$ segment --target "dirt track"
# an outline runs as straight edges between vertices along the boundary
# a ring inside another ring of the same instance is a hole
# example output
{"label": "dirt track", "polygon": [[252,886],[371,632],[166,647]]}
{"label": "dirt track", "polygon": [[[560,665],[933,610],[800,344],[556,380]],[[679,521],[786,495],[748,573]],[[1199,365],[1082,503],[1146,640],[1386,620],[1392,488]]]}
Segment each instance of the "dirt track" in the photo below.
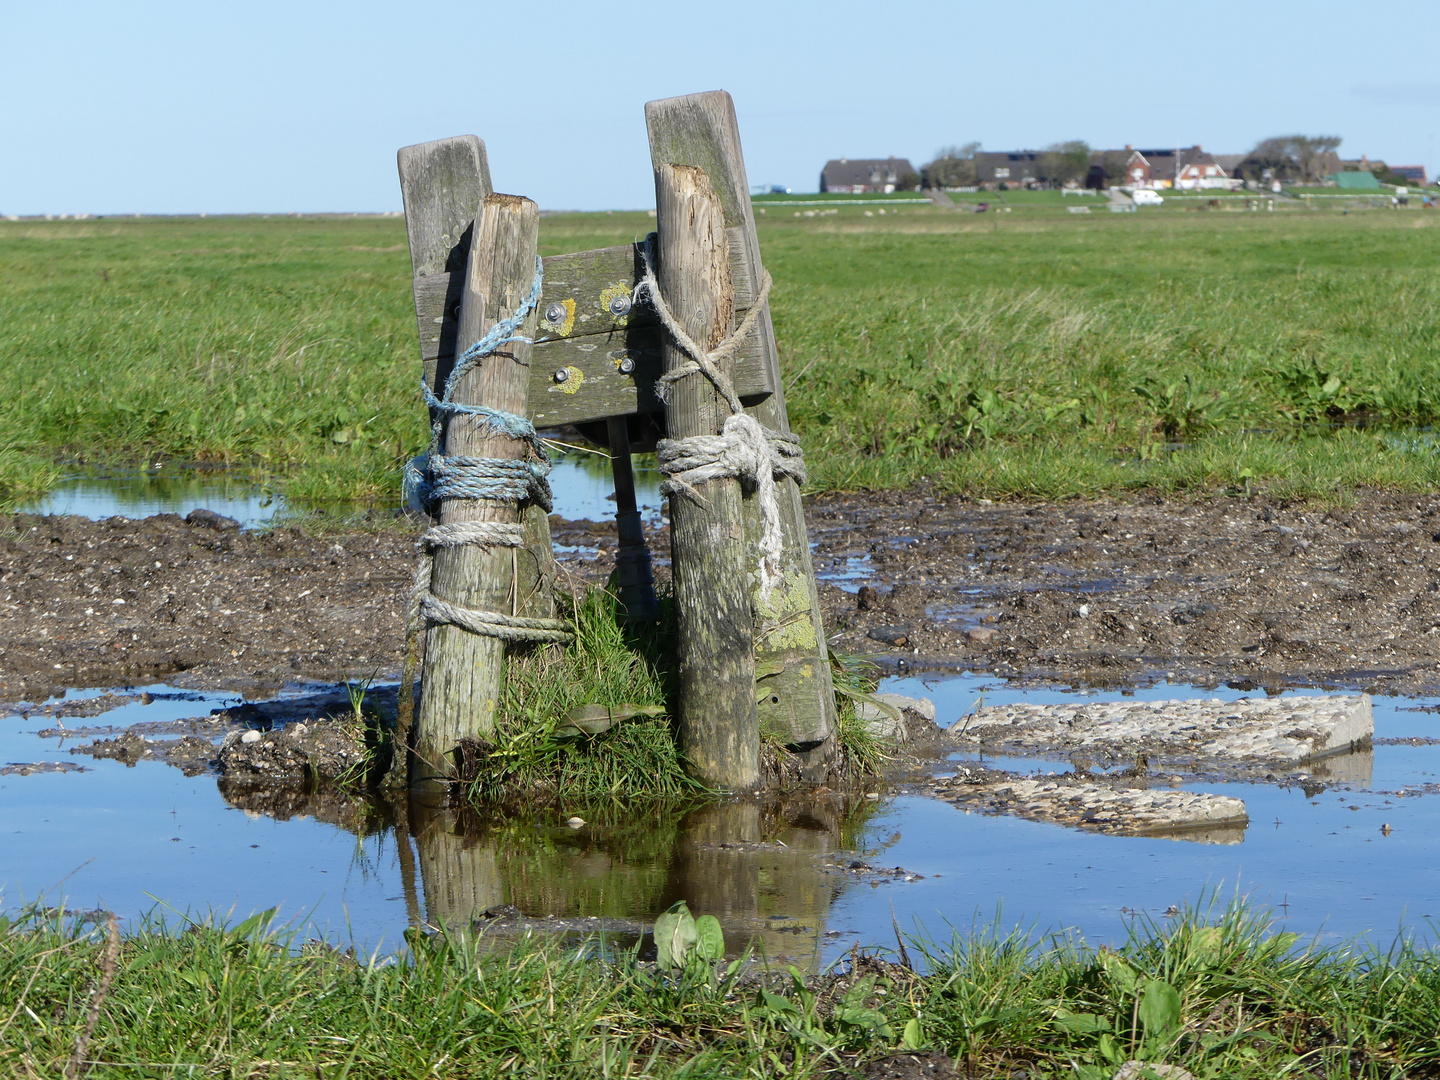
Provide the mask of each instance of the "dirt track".
{"label": "dirt track", "polygon": [[[1440,498],[1376,493],[1338,510],[1229,498],[984,505],[913,492],[906,495],[829,496],[809,503],[809,520],[832,642],[843,651],[870,653],[891,667],[962,667],[1029,679],[1111,684],[1171,673],[1200,682],[1319,683],[1415,693],[1440,689]],[[314,537],[287,528],[261,535],[186,523],[174,515],[102,522],[17,515],[0,534],[0,700],[36,699],[56,688],[158,682],[268,694],[286,682],[393,673],[398,669],[403,598],[413,563],[413,536],[399,528]],[[576,579],[597,580],[609,571],[613,527],[555,520],[556,543],[597,553],[564,556]],[[653,551],[669,553],[663,529],[651,538]]]}

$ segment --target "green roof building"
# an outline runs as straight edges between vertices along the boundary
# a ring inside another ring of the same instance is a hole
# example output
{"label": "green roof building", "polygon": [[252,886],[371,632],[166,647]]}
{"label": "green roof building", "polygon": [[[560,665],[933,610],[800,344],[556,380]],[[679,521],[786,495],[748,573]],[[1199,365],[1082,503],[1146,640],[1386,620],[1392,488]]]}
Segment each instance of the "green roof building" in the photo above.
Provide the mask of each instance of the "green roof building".
{"label": "green roof building", "polygon": [[1336,183],[1337,188],[1348,190],[1377,190],[1381,188],[1381,184],[1372,172],[1364,170],[1344,171],[1332,174],[1328,178]]}

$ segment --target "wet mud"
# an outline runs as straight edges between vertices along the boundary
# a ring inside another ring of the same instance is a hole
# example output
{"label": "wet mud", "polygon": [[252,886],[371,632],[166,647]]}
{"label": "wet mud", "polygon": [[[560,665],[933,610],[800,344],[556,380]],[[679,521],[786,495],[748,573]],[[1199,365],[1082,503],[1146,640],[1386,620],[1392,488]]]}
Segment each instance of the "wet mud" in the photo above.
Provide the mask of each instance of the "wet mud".
{"label": "wet mud", "polygon": [[[993,504],[914,491],[825,496],[808,501],[807,512],[830,641],[839,650],[875,657],[890,667],[967,669],[1036,682],[1113,686],[1154,677],[1247,687],[1314,684],[1413,694],[1440,689],[1440,498],[1367,492],[1339,509],[1218,495],[1204,497]],[[15,515],[0,526],[0,699],[43,699],[62,687],[166,683],[269,696],[288,683],[399,671],[404,595],[413,563],[413,531],[402,522],[371,531],[318,536],[286,527],[259,534],[165,514],[139,521]],[[603,581],[613,567],[614,525],[554,519],[551,524],[564,572],[573,584]],[[663,522],[648,533],[659,579],[668,576],[668,532]]]}

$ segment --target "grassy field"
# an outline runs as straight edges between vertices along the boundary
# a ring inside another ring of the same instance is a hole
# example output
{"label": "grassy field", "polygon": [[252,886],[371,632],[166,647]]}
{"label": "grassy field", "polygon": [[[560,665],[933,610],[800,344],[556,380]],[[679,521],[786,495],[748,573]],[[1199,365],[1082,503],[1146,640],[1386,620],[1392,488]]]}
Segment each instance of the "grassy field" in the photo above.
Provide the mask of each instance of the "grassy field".
{"label": "grassy field", "polygon": [[0,922],[0,1069],[14,1077],[435,1077],[854,1077],[868,1060],[942,1052],[970,1076],[1060,1076],[1108,1080],[1126,1060],[1175,1064],[1202,1078],[1435,1076],[1439,1062],[1440,974],[1435,953],[1402,940],[1386,951],[1360,946],[1307,952],[1291,934],[1270,934],[1263,915],[1233,907],[1212,920],[1188,914],[1159,925],[1138,922],[1130,941],[1113,951],[1061,936],[1043,939],[982,926],[941,945],[910,940],[906,954],[923,970],[866,959],[834,976],[760,970],[690,958],[665,970],[622,952],[580,951],[535,938],[494,949],[470,936],[414,937],[413,951],[395,958],[358,957],[270,932],[262,914],[233,929],[211,922],[117,934],[100,915],[75,916],[30,912]]}
{"label": "grassy field", "polygon": [[[809,219],[777,209],[758,218],[766,263],[776,279],[773,303],[793,423],[806,440],[814,487],[899,487],[922,480],[979,496],[1050,496],[1118,490],[1270,486],[1290,495],[1331,497],[1359,484],[1432,487],[1440,473],[1430,441],[1411,437],[1440,413],[1440,216],[1425,212],[1310,210],[1291,200],[1267,213],[1170,206],[1126,214],[1069,215],[1057,201],[1019,201],[1010,213],[977,215],[898,205],[882,215],[855,205]],[[0,221],[0,500],[16,501],[53,484],[60,463],[196,460],[241,468],[299,501],[393,500],[401,461],[425,443],[403,223],[395,218],[276,218]],[[542,220],[542,246],[548,254],[632,240],[654,226],[646,213],[551,215]]]}

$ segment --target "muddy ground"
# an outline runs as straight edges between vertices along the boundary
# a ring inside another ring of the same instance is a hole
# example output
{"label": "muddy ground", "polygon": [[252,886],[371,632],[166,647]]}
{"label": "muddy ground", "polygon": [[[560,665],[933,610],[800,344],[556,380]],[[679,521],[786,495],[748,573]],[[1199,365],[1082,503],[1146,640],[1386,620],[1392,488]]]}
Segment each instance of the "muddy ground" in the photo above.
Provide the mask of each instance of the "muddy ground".
{"label": "muddy ground", "polygon": [[[1371,493],[1340,509],[1222,496],[993,505],[914,492],[824,496],[807,503],[831,642],[843,651],[871,654],[891,669],[964,668],[1034,681],[1110,685],[1159,677],[1248,685],[1319,684],[1418,694],[1440,689],[1440,497]],[[413,529],[403,520],[363,531],[316,535],[289,528],[248,534],[210,517],[161,515],[141,521],[19,516],[0,520],[0,701],[40,700],[59,688],[164,682],[268,697],[286,683],[398,672],[404,596],[413,566]],[[601,580],[610,571],[614,525],[553,520],[554,534],[571,581]],[[663,527],[650,535],[659,577],[665,578],[669,536]]]}

